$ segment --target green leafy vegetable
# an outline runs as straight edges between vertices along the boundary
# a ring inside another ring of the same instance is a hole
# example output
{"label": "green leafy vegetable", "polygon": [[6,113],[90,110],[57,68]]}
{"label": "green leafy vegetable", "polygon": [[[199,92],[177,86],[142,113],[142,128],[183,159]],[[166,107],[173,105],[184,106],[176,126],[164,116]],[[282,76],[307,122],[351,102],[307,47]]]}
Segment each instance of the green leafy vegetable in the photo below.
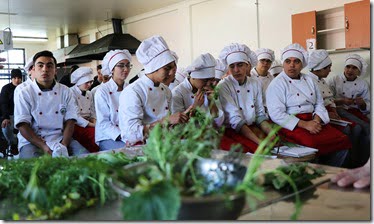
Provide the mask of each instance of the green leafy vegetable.
{"label": "green leafy vegetable", "polygon": [[123,198],[122,208],[124,219],[129,220],[175,220],[178,214],[180,206],[180,196],[179,189],[174,186],[172,182],[166,181],[151,183],[148,181],[141,186],[138,186],[138,190],[131,194],[129,198]]}

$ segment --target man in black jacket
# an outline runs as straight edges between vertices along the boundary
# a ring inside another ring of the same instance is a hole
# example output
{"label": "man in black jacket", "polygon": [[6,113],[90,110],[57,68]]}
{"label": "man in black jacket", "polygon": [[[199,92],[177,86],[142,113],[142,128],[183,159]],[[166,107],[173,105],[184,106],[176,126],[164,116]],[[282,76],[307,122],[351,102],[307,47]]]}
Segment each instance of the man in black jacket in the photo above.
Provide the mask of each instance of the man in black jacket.
{"label": "man in black jacket", "polygon": [[17,147],[16,148],[17,141],[14,135],[13,130],[14,130],[13,126],[14,122],[13,118],[14,110],[14,91],[17,86],[22,82],[22,73],[20,69],[11,69],[11,82],[3,87],[1,90],[0,97],[1,118],[2,122],[1,121],[2,132],[8,144],[12,146],[12,153],[17,154],[13,151],[16,151]]}

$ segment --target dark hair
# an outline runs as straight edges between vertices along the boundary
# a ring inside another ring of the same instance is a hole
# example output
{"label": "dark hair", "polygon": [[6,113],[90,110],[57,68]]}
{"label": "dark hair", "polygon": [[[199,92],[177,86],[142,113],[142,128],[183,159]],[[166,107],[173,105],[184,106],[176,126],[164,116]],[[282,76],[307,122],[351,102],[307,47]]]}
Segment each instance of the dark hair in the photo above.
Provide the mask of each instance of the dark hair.
{"label": "dark hair", "polygon": [[100,64],[98,65],[97,66],[97,70],[98,70],[102,69],[102,65]]}
{"label": "dark hair", "polygon": [[20,69],[12,69],[11,72],[11,79],[16,78],[21,78],[22,80],[22,73]]}
{"label": "dark hair", "polygon": [[80,67],[77,65],[73,65],[70,69],[70,75],[72,73]]}
{"label": "dark hair", "polygon": [[48,57],[53,58],[53,60],[55,64],[56,67],[57,63],[57,62],[55,57],[54,57],[52,52],[47,50],[43,50],[45,51],[41,51],[35,54],[33,58],[33,64],[35,65],[36,60],[40,57]]}

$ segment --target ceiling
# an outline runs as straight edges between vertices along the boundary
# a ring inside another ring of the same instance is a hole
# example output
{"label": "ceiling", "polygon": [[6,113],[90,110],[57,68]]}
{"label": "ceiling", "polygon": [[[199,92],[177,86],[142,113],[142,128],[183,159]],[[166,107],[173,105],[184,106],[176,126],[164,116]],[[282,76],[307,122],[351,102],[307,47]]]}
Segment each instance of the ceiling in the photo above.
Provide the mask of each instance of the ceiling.
{"label": "ceiling", "polygon": [[176,3],[184,1],[185,0],[0,0],[0,29],[2,30],[10,26],[13,36],[42,37],[47,37],[52,38],[69,33],[78,33],[87,30],[97,28],[104,25],[109,25],[111,28],[111,22],[107,19],[114,18],[119,18],[123,19],[144,13]]}

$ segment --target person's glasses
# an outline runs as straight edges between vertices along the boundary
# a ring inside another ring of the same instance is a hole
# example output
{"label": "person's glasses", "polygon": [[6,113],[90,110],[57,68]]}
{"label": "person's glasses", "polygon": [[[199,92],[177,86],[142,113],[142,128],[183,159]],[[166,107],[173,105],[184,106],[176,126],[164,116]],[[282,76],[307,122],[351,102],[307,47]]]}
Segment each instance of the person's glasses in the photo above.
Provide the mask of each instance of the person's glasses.
{"label": "person's glasses", "polygon": [[129,63],[125,64],[124,63],[120,63],[115,66],[122,69],[124,69],[126,66],[127,69],[131,69],[133,66],[133,65]]}

